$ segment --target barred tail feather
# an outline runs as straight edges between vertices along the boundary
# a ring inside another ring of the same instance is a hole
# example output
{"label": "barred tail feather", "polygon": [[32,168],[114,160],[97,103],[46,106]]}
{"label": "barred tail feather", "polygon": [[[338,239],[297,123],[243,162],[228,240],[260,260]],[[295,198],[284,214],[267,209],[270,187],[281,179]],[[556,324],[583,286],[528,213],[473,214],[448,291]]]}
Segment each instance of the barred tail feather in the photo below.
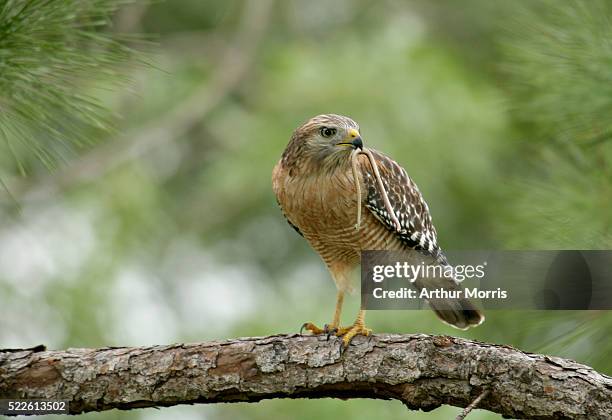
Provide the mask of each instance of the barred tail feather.
{"label": "barred tail feather", "polygon": [[[428,297],[427,302],[429,306],[443,322],[460,329],[465,329],[480,325],[485,319],[484,315],[475,305],[471,300],[462,296],[461,291],[460,283],[453,278],[441,277],[435,278],[420,278],[416,280],[415,285],[419,292],[426,288]],[[442,291],[448,292],[444,295],[431,292]]]}
{"label": "barred tail feather", "polygon": [[454,327],[465,330],[471,327],[477,326],[484,322],[485,318],[482,312],[476,308],[474,304],[470,300],[462,298],[463,299],[436,299],[429,302],[436,315],[444,322]]}

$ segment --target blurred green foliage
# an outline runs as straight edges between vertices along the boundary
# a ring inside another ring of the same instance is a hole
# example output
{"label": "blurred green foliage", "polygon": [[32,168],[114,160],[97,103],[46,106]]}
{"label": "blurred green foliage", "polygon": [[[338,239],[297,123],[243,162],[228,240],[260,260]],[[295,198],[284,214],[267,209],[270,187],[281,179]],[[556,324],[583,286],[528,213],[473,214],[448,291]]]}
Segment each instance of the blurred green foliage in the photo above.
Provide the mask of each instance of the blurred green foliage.
{"label": "blurred green foliage", "polygon": [[1,0],[0,5],[0,116],[0,169],[17,170],[23,175],[27,170],[28,163],[39,162],[50,168],[71,153],[73,147],[89,143],[110,127],[110,112],[102,106],[93,88],[109,89],[109,84],[118,83],[126,79],[116,67],[130,62],[131,50],[119,41],[121,37],[103,29],[124,1],[110,0],[89,0],[85,1]]}
{"label": "blurred green foliage", "polygon": [[[68,163],[51,173],[37,164],[35,152],[18,154],[29,174],[23,178],[9,154],[0,158],[3,179],[22,208],[19,212],[10,198],[0,197],[0,347],[17,347],[44,343],[53,348],[107,345],[143,345],[296,331],[304,321],[327,322],[334,305],[335,289],[319,259],[283,220],[270,189],[271,171],[295,126],[313,115],[328,112],[350,115],[360,123],[365,143],[396,158],[419,185],[430,206],[442,246],[448,249],[604,249],[612,247],[612,170],[610,68],[612,49],[609,1],[534,2],[466,1],[460,6],[451,1],[230,1],[183,1],[136,3],[117,10],[107,40],[115,33],[137,33],[158,39],[152,67],[125,65],[116,71],[133,82],[128,89],[95,91],[94,99],[119,117],[111,121],[123,135],[88,129],[80,132],[92,145],[70,150]],[[463,333],[441,324],[431,312],[385,311],[368,313],[368,323],[375,331],[416,332],[458,335],[576,359],[606,373],[612,372],[609,312],[547,312],[491,311],[482,327]],[[300,400],[89,414],[90,418],[397,418],[450,418],[460,410],[448,406],[430,413],[407,413],[400,403],[381,401]],[[71,123],[78,101],[64,107],[39,101],[43,119],[28,127],[28,142],[46,145],[52,132],[43,123]],[[90,96],[91,84],[113,85],[103,74],[87,70],[87,84],[79,77],[61,86],[44,85],[62,95],[74,87]],[[86,69],[103,59],[104,42],[74,57]],[[2,111],[18,87],[0,70]],[[24,139],[7,128],[16,122],[2,112],[0,126],[11,144]],[[350,323],[358,307],[357,295],[346,303],[343,320]],[[23,50],[5,48],[0,34],[0,54],[18,56]],[[1,16],[13,15],[12,2],[5,2]],[[479,410],[469,418],[499,418]]]}

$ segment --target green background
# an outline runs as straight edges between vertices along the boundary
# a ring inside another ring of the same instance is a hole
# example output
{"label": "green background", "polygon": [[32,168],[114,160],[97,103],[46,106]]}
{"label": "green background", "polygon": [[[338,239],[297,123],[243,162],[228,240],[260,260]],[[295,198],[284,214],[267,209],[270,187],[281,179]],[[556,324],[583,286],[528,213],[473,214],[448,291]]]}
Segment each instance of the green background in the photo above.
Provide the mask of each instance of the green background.
{"label": "green background", "polygon": [[[50,348],[145,345],[297,332],[302,322],[329,323],[335,301],[335,287],[319,258],[283,219],[271,189],[271,172],[295,127],[317,113],[349,114],[360,124],[365,144],[395,158],[418,184],[429,205],[443,249],[608,249],[612,244],[612,6],[610,1],[525,2],[479,1],[213,1],[177,0],[127,5],[114,14],[110,31],[147,35],[145,64],[125,63],[118,73],[130,81],[114,90],[101,71],[92,71],[77,86],[109,108],[113,132],[91,128],[83,132],[90,143],[81,147],[57,147],[62,158],[51,171],[9,132],[0,146],[0,175],[9,192],[0,193],[0,347],[28,347],[44,343]],[[489,311],[484,325],[465,333],[442,325],[430,311],[381,311],[368,313],[368,326],[379,332],[451,334],[570,358],[612,374],[612,315],[608,312]],[[84,418],[281,419],[393,418],[444,419],[456,416],[460,409],[446,406],[429,413],[409,412],[398,401],[272,400],[255,404],[207,405],[85,414]],[[346,301],[342,323],[352,322],[360,300],[357,292]],[[502,418],[480,410],[469,415],[472,420]],[[29,140],[56,147],[41,135]],[[59,110],[56,119],[70,118]]]}

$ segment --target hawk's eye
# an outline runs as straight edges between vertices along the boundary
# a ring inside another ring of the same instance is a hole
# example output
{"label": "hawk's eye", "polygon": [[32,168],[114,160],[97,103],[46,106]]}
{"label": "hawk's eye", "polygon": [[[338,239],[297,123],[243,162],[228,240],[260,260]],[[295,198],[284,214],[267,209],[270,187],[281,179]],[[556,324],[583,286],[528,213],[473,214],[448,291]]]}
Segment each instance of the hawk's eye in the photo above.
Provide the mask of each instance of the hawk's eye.
{"label": "hawk's eye", "polygon": [[324,137],[328,138],[336,134],[337,130],[335,128],[323,127],[320,130],[321,135]]}

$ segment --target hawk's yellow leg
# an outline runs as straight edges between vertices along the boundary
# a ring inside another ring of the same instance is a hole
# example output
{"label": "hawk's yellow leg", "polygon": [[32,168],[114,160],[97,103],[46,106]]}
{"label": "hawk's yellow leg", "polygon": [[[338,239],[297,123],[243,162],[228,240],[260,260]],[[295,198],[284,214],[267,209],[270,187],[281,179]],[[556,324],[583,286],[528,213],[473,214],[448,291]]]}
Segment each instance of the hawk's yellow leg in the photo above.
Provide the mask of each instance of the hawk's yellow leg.
{"label": "hawk's yellow leg", "polygon": [[323,329],[318,327],[312,323],[308,322],[302,325],[301,332],[304,328],[314,334],[330,334],[335,333],[338,329],[340,321],[340,317],[344,298],[344,291],[338,291],[337,296],[337,300],[333,320],[331,324],[326,324]]}

